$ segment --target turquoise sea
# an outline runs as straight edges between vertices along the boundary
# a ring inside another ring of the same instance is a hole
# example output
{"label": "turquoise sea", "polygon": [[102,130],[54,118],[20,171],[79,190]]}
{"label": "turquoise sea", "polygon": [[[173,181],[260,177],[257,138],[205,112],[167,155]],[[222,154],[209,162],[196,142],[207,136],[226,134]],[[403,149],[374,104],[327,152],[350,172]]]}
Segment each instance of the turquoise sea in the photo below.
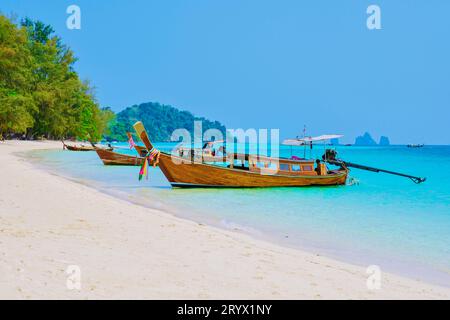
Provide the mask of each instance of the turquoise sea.
{"label": "turquoise sea", "polygon": [[[55,173],[94,187],[111,194],[145,206],[163,209],[175,215],[196,221],[242,232],[286,246],[303,249],[316,253],[363,266],[378,265],[382,270],[450,287],[450,146],[429,146],[413,149],[404,146],[372,147],[338,146],[337,150],[341,158],[353,162],[426,177],[428,181],[418,185],[405,178],[353,169],[350,174],[358,183],[346,186],[324,187],[252,189],[172,189],[158,168],[150,170],[149,180],[138,181],[138,167],[105,167],[94,152],[73,152],[60,150],[44,151],[35,151],[26,155],[38,165]],[[161,143],[154,145],[163,150],[170,150],[174,144]],[[281,156],[291,156],[291,147],[283,147],[280,151]],[[323,146],[313,150],[313,158],[323,154]],[[303,156],[303,149],[294,147],[293,154]],[[117,151],[133,154],[131,150],[121,149]]]}

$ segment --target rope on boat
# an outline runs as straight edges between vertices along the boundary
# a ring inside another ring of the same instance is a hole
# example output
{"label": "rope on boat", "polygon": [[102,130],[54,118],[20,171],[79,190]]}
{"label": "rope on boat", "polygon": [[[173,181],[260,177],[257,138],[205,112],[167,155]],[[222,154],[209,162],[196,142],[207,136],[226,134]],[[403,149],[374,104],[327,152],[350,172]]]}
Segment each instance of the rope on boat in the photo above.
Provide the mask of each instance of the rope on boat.
{"label": "rope on boat", "polygon": [[157,166],[159,162],[160,152],[159,150],[153,147],[152,149],[148,151],[144,158],[139,174],[139,181],[143,179],[142,178],[145,174],[147,181],[148,179],[148,166],[152,165],[153,167]]}

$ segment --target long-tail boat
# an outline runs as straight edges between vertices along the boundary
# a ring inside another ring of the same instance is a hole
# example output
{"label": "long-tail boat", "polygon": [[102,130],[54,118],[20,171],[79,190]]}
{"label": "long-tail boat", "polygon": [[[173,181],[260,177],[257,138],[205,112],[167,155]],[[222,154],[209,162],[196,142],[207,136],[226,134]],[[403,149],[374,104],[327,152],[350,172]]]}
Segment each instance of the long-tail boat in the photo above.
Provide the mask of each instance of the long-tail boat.
{"label": "long-tail boat", "polygon": [[[76,146],[78,145],[68,145],[62,140],[60,141],[63,143],[63,149],[66,149],[72,151],[94,151],[96,147],[91,145],[91,146],[82,145]],[[112,151],[113,149],[113,147],[109,147],[101,148],[104,150],[108,150]]]}
{"label": "long-tail boat", "polygon": [[104,165],[111,165],[134,166],[141,166],[143,162],[144,158],[139,156],[133,156],[116,152],[102,148],[98,148],[92,141],[90,141],[91,145],[94,149]]}
{"label": "long-tail boat", "polygon": [[69,145],[64,143],[64,141],[62,141],[63,145],[63,149],[66,149],[70,151],[94,151],[94,148],[92,146],[88,146],[80,145],[79,146],[73,145]]}
{"label": "long-tail boat", "polygon": [[137,156],[133,156],[119,153],[107,150],[100,148],[96,148],[93,150],[95,150],[97,154],[104,164],[105,165],[115,165],[136,166],[141,166],[145,158]]}
{"label": "long-tail boat", "polygon": [[[345,184],[349,170],[344,165],[335,170],[329,170],[324,162],[300,159],[299,160],[265,157],[256,155],[232,153],[226,155],[227,162],[221,165],[204,163],[206,161],[196,161],[190,157],[182,157],[157,150],[152,144],[142,123],[137,121],[134,126],[138,136],[143,142],[152,158],[145,158],[154,165],[158,165],[161,170],[173,187],[293,187],[318,185],[322,186],[339,185]],[[235,165],[236,160],[241,161],[241,165]]]}

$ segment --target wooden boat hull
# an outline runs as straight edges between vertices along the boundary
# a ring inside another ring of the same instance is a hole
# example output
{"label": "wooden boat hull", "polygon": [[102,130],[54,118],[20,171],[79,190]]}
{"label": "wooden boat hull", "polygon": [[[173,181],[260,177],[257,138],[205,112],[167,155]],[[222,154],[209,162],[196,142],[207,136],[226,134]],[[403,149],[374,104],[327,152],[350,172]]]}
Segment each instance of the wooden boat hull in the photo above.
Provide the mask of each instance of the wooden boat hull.
{"label": "wooden boat hull", "polygon": [[66,148],[71,151],[94,151],[94,148],[90,147],[79,147],[75,146],[65,145],[65,149]]}
{"label": "wooden boat hull", "polygon": [[144,160],[145,159],[137,156],[131,156],[122,154],[107,150],[96,148],[95,150],[100,158],[104,164],[105,165],[113,165],[136,166],[140,166]]}
{"label": "wooden boat hull", "polygon": [[[63,142],[65,141],[62,141],[63,145],[63,148],[65,148],[70,151],[93,151],[99,147],[95,147],[95,145],[91,146],[80,146],[68,145]],[[100,149],[105,150],[112,151],[113,149],[112,147],[108,147],[106,148],[102,148]]]}
{"label": "wooden boat hull", "polygon": [[[236,168],[230,168],[202,163],[175,163],[172,159],[171,155],[161,152],[158,165],[173,187],[226,187],[231,188],[254,187],[291,187],[314,186],[340,185],[345,184],[348,173],[348,169],[342,169],[334,171],[329,174],[321,176],[317,175],[301,175],[295,176],[278,174],[266,175]],[[182,158],[178,158],[176,162],[182,162]]]}

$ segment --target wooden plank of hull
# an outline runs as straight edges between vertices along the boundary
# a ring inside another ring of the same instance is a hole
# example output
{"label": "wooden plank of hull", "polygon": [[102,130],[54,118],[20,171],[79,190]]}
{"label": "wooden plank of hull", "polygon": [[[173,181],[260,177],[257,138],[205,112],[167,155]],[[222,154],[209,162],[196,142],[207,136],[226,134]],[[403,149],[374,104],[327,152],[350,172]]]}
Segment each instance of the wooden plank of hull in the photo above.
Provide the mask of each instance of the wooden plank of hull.
{"label": "wooden plank of hull", "polygon": [[159,166],[162,171],[173,187],[286,187],[338,185],[345,184],[348,172],[345,168],[323,176],[315,175],[306,175],[290,176],[278,174],[274,175],[265,175],[240,169],[234,169],[223,167],[199,163],[183,163],[177,164],[173,162],[170,155],[165,153],[160,153]]}
{"label": "wooden plank of hull", "polygon": [[135,156],[131,156],[118,153],[115,152],[97,148],[95,150],[100,158],[106,166],[107,165],[119,165],[138,166],[142,165],[143,158]]}

